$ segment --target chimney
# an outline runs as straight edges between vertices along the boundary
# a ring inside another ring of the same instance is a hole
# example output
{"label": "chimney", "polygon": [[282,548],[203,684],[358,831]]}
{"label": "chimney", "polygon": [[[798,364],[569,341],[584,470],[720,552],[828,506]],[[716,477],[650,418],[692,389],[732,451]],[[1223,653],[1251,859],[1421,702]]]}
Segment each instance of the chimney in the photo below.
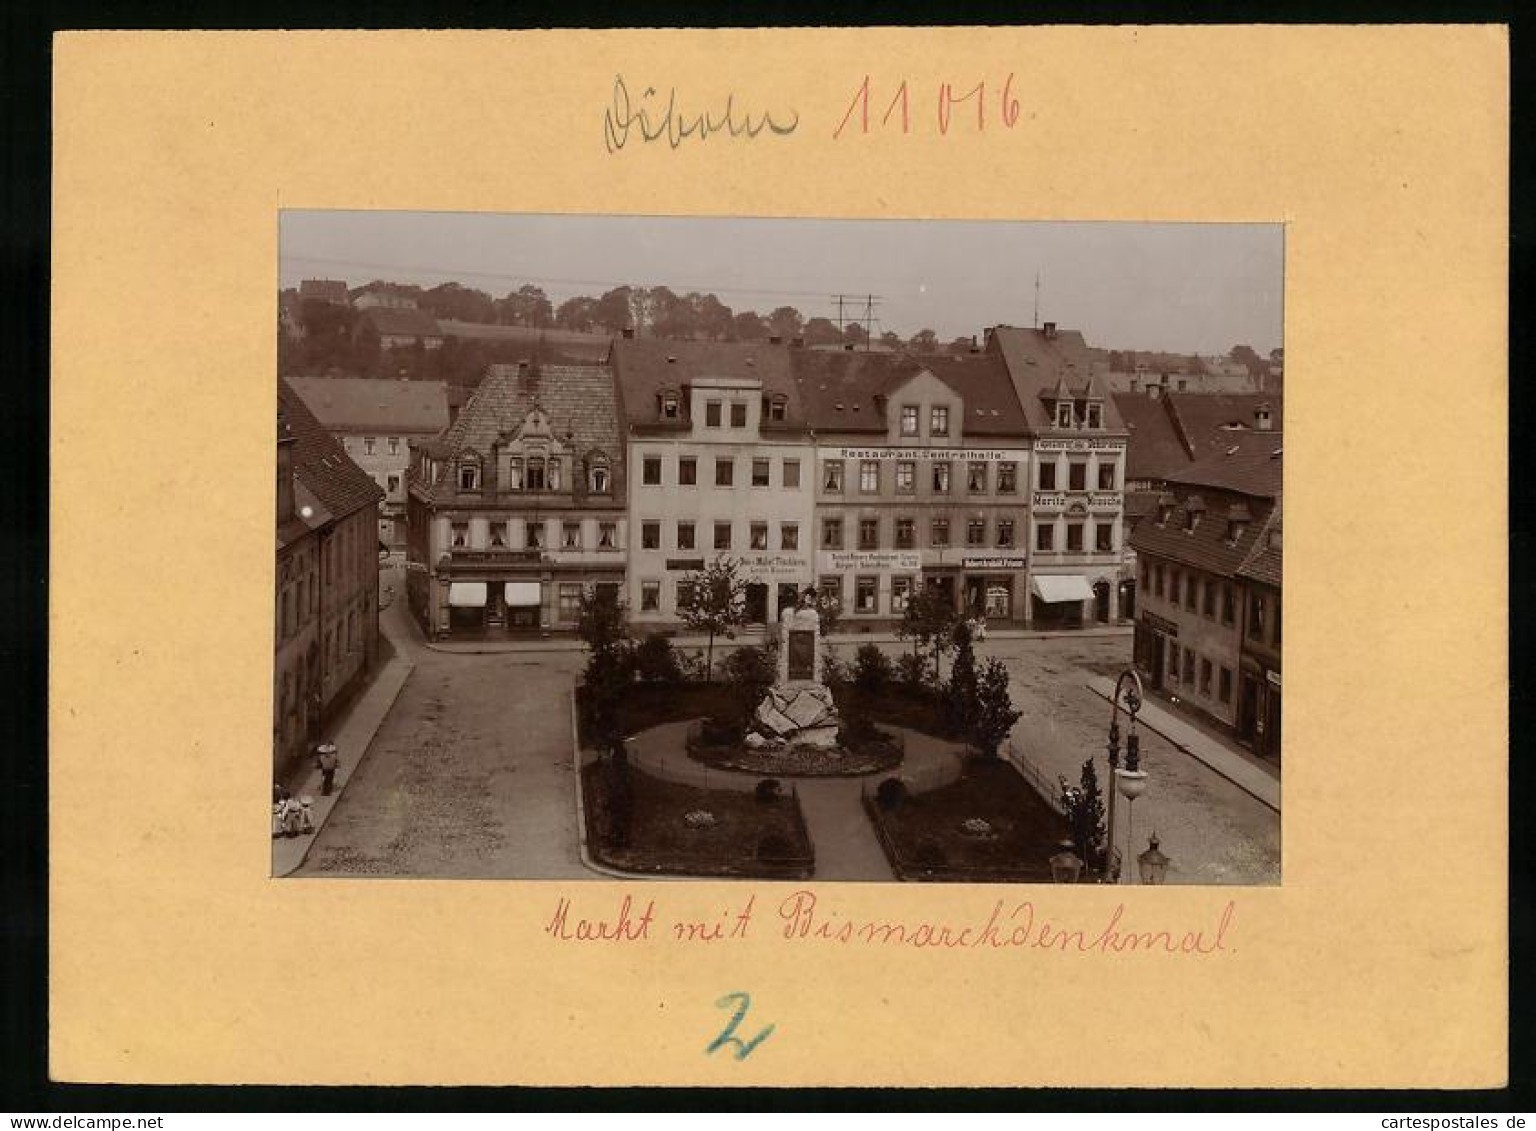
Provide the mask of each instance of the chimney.
{"label": "chimney", "polygon": [[1057,335],[1057,324],[1053,321],[1047,321],[1042,324],[1042,331],[1045,338],[1050,339],[1055,339]]}
{"label": "chimney", "polygon": [[972,354],[976,354],[981,352],[976,335],[972,335],[970,341],[969,352]]}
{"label": "chimney", "polygon": [[771,334],[768,340],[770,345],[780,345],[783,343],[783,339],[782,335],[775,334]]}
{"label": "chimney", "polygon": [[805,338],[802,336],[797,336],[792,339],[791,345],[795,348],[803,348],[805,345]]}
{"label": "chimney", "polygon": [[635,329],[631,325],[622,329],[622,337],[626,340],[633,340],[635,337]]}
{"label": "chimney", "polygon": [[1255,429],[1259,431],[1272,431],[1272,418],[1270,405],[1266,402],[1260,404],[1255,411]]}

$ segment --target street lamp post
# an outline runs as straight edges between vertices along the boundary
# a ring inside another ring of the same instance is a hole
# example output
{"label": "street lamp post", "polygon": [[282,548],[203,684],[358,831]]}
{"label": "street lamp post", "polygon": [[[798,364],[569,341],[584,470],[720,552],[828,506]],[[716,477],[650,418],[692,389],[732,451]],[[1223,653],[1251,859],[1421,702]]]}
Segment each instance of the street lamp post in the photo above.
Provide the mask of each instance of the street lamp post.
{"label": "street lamp post", "polygon": [[[1139,735],[1136,728],[1137,718],[1142,702],[1142,687],[1138,674],[1128,667],[1117,679],[1111,701],[1111,722],[1107,745],[1108,758],[1111,771],[1109,789],[1108,830],[1105,867],[1107,872],[1115,868],[1115,821],[1116,793],[1124,794],[1129,806],[1146,788],[1146,773],[1140,770]],[[1129,720],[1126,735],[1126,762],[1123,770],[1120,765],[1120,737],[1119,716],[1122,709],[1122,699]],[[1118,873],[1114,882],[1122,882]]]}
{"label": "street lamp post", "polygon": [[1142,884],[1157,886],[1163,884],[1171,860],[1159,850],[1159,841],[1155,831],[1150,838],[1148,849],[1136,857]]}

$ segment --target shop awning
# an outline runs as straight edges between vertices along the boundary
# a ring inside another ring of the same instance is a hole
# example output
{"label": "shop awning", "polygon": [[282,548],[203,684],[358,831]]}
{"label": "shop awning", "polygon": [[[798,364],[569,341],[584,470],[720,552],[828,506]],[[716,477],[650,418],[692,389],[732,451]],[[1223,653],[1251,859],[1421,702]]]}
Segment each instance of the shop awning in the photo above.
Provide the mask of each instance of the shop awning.
{"label": "shop awning", "polygon": [[487,602],[487,584],[483,582],[450,582],[449,605],[453,607],[484,607]]}
{"label": "shop awning", "polygon": [[1035,596],[1046,603],[1080,602],[1094,598],[1093,589],[1085,577],[1078,575],[1034,575],[1031,579],[1031,589]]}
{"label": "shop awning", "polygon": [[532,581],[505,582],[504,596],[506,605],[510,608],[539,607],[542,601],[541,586],[539,582]]}

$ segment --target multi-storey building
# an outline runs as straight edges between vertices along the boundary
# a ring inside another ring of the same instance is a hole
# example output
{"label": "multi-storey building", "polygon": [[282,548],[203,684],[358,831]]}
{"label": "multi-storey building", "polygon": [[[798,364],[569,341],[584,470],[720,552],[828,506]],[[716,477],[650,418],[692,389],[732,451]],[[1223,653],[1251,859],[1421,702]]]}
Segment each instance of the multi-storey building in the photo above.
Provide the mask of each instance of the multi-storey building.
{"label": "multi-storey building", "polygon": [[623,590],[627,533],[624,450],[613,372],[606,366],[521,364],[493,365],[442,437],[413,444],[408,489],[407,591],[413,612],[430,637],[478,637],[575,629],[583,590],[608,586],[617,595]]}
{"label": "multi-storey building", "polygon": [[747,581],[746,612],[750,624],[774,621],[813,580],[812,501],[813,454],[801,395],[790,368],[790,350],[779,343],[710,343],[626,338],[613,341],[610,358],[619,385],[627,429],[629,525],[627,606],[635,626],[675,627],[681,619],[677,608],[689,575],[719,556],[737,560]]}
{"label": "multi-storey building", "polygon": [[790,355],[815,437],[815,542],[818,588],[841,603],[844,629],[900,619],[917,585],[943,590],[958,609],[997,622],[1023,622],[1027,562],[1025,544],[1030,458],[1025,422],[1001,357],[985,353],[956,356],[901,356],[855,351],[795,351]]}
{"label": "multi-storey building", "polygon": [[405,547],[406,475],[410,459],[409,443],[437,436],[449,423],[446,388],[443,382],[341,378],[292,377],[288,380],[320,422],[341,442],[348,455],[384,489],[378,536],[385,547]]}
{"label": "multi-storey building", "polygon": [[1039,328],[994,327],[987,333],[986,351],[1002,358],[1024,417],[1033,452],[1033,484],[1028,496],[1029,600],[1023,620],[1034,627],[1074,627],[1089,621],[1116,622],[1133,581],[1124,562],[1122,519],[1127,430],[1095,371],[1093,358],[1080,333],[1046,322]]}
{"label": "multi-storey building", "polygon": [[1155,510],[1137,524],[1133,536],[1140,576],[1134,656],[1150,687],[1174,697],[1228,727],[1263,756],[1278,758],[1280,734],[1280,625],[1282,449],[1278,433],[1251,433],[1233,438],[1227,449],[1166,474],[1168,489],[1159,496]]}
{"label": "multi-storey building", "polygon": [[316,738],[334,700],[375,663],[378,650],[378,503],[383,491],[346,454],[287,383],[278,382],[276,517],[276,575],[273,749],[275,777],[283,776]]}

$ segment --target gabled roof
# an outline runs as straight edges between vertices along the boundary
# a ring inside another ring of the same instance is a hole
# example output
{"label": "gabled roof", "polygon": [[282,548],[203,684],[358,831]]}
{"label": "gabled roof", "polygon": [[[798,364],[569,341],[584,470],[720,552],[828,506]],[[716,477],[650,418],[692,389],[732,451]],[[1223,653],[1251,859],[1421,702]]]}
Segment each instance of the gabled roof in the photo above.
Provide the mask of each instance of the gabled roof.
{"label": "gabled roof", "polygon": [[278,379],[278,420],[279,436],[293,438],[292,467],[299,495],[306,491],[337,520],[383,498],[384,492],[373,479],[350,459],[339,441],[330,434],[287,381]]}
{"label": "gabled roof", "polygon": [[[1046,330],[999,325],[989,331],[986,349],[1003,357],[1031,432],[1078,436],[1078,429],[1058,429],[1046,401],[1058,396],[1060,383],[1074,396],[1089,396],[1095,368],[1093,355],[1079,331],[1058,330],[1048,334]],[[1123,434],[1125,430],[1113,399],[1105,398],[1103,434]]]}
{"label": "gabled roof", "polygon": [[823,351],[793,349],[790,359],[812,429],[827,432],[887,432],[889,420],[874,398],[892,396],[917,375],[926,371],[951,389],[964,402],[965,416],[959,427],[962,435],[1021,434],[1026,426],[1002,359],[984,353],[919,355],[869,352],[861,350]]}
{"label": "gabled roof", "polygon": [[1260,530],[1253,549],[1248,557],[1237,571],[1239,576],[1280,589],[1282,582],[1282,546],[1278,544],[1282,521],[1282,501],[1277,499],[1274,508]]}
{"label": "gabled roof", "polygon": [[1225,448],[1167,473],[1165,477],[1171,483],[1219,488],[1258,499],[1276,499],[1282,492],[1282,452],[1281,435],[1273,432],[1230,433]]}
{"label": "gabled roof", "polygon": [[[1217,488],[1179,485],[1173,492],[1177,503],[1166,522],[1161,524],[1155,508],[1135,525],[1131,538],[1132,547],[1140,554],[1163,558],[1226,577],[1234,577],[1261,545],[1266,522],[1275,504],[1271,499],[1258,499]],[[1235,543],[1228,540],[1230,514],[1234,506],[1245,508],[1250,517]],[[1204,506],[1193,531],[1185,530],[1189,501],[1197,497]]]}
{"label": "gabled roof", "polygon": [[1135,480],[1159,480],[1192,461],[1178,434],[1165,398],[1138,394],[1116,394],[1112,399],[1128,432],[1126,479]]}
{"label": "gabled roof", "polygon": [[1168,410],[1181,440],[1192,459],[1200,459],[1229,447],[1231,436],[1255,433],[1255,412],[1262,405],[1268,405],[1271,411],[1272,430],[1256,434],[1274,437],[1274,447],[1280,446],[1283,397],[1272,394],[1167,393]]}
{"label": "gabled roof", "polygon": [[367,325],[380,335],[431,337],[442,337],[443,333],[436,319],[427,312],[419,309],[386,307],[373,307],[364,311],[360,317],[360,325]]}
{"label": "gabled roof", "polygon": [[[644,338],[614,339],[608,356],[620,389],[625,418],[630,425],[663,425],[657,395],[665,388],[681,393],[682,387],[707,378],[747,379],[761,382],[763,395],[780,395],[786,399],[786,418],[780,428],[804,428],[806,413],[790,368],[789,347],[761,342],[711,342]],[[684,397],[682,411],[686,417],[689,408]]]}
{"label": "gabled roof", "polygon": [[388,433],[436,434],[448,426],[447,395],[445,382],[350,378],[291,377],[289,382],[319,420],[331,431],[372,431]]}
{"label": "gabled roof", "polygon": [[301,281],[299,289],[300,298],[304,300],[314,299],[345,306],[350,305],[350,296],[346,282],[341,280],[310,279]]}

